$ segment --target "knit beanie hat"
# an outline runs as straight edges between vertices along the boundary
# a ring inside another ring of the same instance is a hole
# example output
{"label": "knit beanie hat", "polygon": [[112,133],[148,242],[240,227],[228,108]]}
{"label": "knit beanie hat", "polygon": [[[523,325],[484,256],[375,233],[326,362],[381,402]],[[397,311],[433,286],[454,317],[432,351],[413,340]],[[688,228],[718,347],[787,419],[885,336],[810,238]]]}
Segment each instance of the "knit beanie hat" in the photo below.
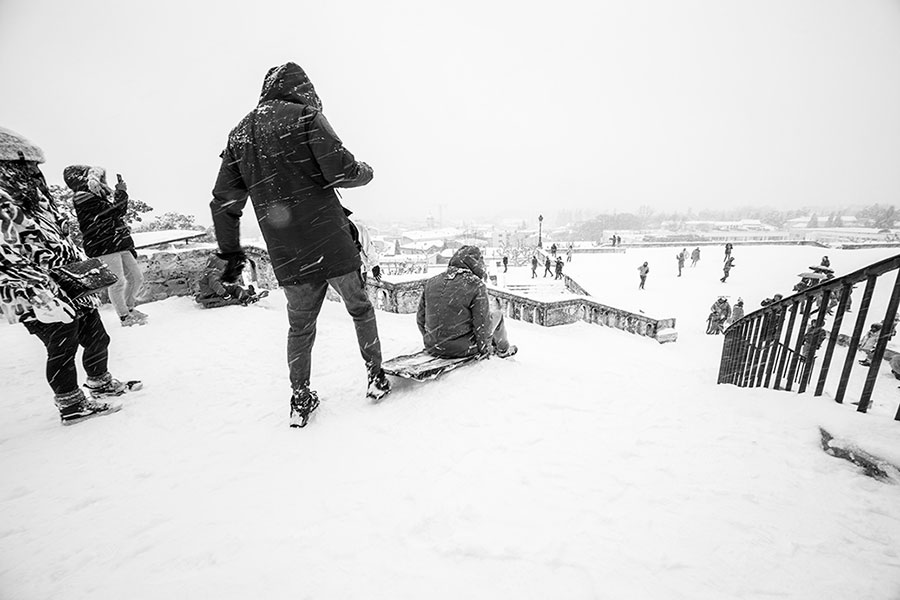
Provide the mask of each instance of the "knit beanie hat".
{"label": "knit beanie hat", "polygon": [[0,160],[5,161],[17,161],[21,160],[39,163],[45,162],[45,157],[43,151],[33,143],[21,135],[11,130],[0,127]]}

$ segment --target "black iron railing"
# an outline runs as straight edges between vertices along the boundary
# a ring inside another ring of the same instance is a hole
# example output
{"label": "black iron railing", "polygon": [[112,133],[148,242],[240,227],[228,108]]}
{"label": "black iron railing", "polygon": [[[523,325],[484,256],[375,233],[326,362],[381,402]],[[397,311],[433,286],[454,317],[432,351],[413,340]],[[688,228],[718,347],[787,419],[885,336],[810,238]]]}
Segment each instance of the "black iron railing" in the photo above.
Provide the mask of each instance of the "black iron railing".
{"label": "black iron railing", "polygon": [[[888,341],[895,333],[894,324],[900,302],[900,254],[838,278],[828,280],[752,312],[734,323],[726,330],[717,383],[727,383],[745,387],[763,387],[791,391],[796,383],[798,393],[804,393],[816,375],[814,396],[822,396],[830,372],[835,349],[854,285],[865,281],[862,297],[856,307],[856,319],[834,396],[836,402],[843,403],[876,285],[890,279],[885,276],[897,270],[882,323],[866,374],[857,410],[864,413],[870,406],[872,394]],[[827,339],[825,349],[817,366],[821,346]],[[900,421],[900,406],[894,419]],[[835,308],[833,300],[836,296],[838,300]]]}

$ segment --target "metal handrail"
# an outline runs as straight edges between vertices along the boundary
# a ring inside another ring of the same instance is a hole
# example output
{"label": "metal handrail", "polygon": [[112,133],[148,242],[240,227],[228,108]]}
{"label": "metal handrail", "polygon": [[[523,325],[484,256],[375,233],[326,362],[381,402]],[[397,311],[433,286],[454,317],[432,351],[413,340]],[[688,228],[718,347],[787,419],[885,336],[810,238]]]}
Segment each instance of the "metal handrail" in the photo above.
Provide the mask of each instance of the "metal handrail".
{"label": "metal handrail", "polygon": [[[837,339],[854,285],[865,281],[866,285],[857,312],[857,316],[835,397],[835,402],[842,403],[876,284],[880,277],[893,271],[898,272],[882,323],[886,324],[878,337],[857,410],[865,413],[870,405],[872,393],[888,341],[893,334],[893,325],[900,303],[900,254],[882,260],[840,277],[824,281],[746,314],[725,330],[718,382],[735,384],[744,387],[770,387],[790,391],[794,383],[798,384],[797,393],[804,393],[812,379],[819,346],[828,338],[814,392],[815,397],[822,395],[831,364]],[[838,302],[830,336],[825,329],[825,318],[832,297],[838,297]],[[900,406],[894,419],[900,421]]]}

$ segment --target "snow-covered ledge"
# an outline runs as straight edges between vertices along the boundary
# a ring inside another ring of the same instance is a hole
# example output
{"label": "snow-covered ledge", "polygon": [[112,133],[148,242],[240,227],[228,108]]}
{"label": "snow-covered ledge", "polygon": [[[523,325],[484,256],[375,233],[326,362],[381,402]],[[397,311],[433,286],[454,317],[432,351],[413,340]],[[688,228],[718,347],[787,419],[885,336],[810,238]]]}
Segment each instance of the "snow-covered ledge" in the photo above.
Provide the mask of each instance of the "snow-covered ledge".
{"label": "snow-covered ledge", "polygon": [[[544,326],[556,326],[580,321],[617,328],[654,339],[661,343],[677,341],[674,318],[655,318],[602,304],[585,295],[576,297],[550,301],[536,299],[489,286],[488,291],[490,297],[495,300],[508,318],[519,320]],[[370,300],[376,308],[390,312],[405,314],[416,312],[426,279],[394,283],[369,279],[367,283],[367,292]],[[329,289],[328,298],[335,301],[340,299]]]}

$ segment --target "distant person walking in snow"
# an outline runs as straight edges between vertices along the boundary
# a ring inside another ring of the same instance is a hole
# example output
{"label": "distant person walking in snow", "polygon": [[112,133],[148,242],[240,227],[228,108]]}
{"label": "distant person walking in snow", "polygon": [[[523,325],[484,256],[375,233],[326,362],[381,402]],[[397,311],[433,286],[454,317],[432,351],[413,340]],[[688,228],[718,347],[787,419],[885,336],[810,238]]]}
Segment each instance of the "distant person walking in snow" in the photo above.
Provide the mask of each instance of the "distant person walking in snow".
{"label": "distant person walking in snow", "polygon": [[119,177],[114,191],[108,187],[105,168],[72,164],[65,168],[63,174],[65,183],[74,192],[73,203],[87,256],[101,260],[118,277],[117,282],[108,288],[109,299],[115,309],[122,326],[145,325],[148,315],[136,309],[136,296],[143,282],[141,271],[136,259],[135,245],[125,220],[129,200],[126,183]]}
{"label": "distant person walking in snow", "polygon": [[507,255],[502,257],[502,262],[504,271],[502,272],[506,273],[508,270],[508,259]]}
{"label": "distant person walking in snow", "polygon": [[682,277],[682,271],[684,267],[686,253],[684,251],[677,253],[676,257],[678,270],[678,277]]}
{"label": "distant person walking in snow", "polygon": [[697,247],[692,251],[691,256],[692,262],[691,267],[695,267],[698,262],[699,262],[700,258],[700,249],[701,248]]}
{"label": "distant person walking in snow", "polygon": [[727,300],[724,296],[720,296],[716,302],[710,308],[710,313],[708,317],[707,335],[717,335],[723,332],[726,323],[731,315],[731,308]]}
{"label": "distant person walking in snow", "polygon": [[563,270],[564,264],[561,256],[558,256],[556,260],[555,267],[555,280],[562,279],[563,275]]}
{"label": "distant person walking in snow", "polygon": [[556,257],[558,249],[557,245],[555,243],[553,244],[552,244],[550,249],[553,257]]}
{"label": "distant person walking in snow", "polygon": [[731,318],[732,322],[738,321],[739,319],[743,318],[744,314],[744,304],[742,298],[739,297],[732,310],[732,316]]}
{"label": "distant person walking in snow", "polygon": [[537,257],[533,255],[531,260],[532,274],[532,278],[536,278],[537,277],[536,273],[539,263]]}
{"label": "distant person walking in snow", "polygon": [[725,262],[723,269],[724,276],[719,280],[724,283],[727,279],[729,277],[731,268],[734,266],[734,257],[729,256]]}
{"label": "distant person walking in snow", "polygon": [[[69,236],[67,220],[54,203],[45,179],[38,165],[45,161],[41,149],[15,132],[0,128],[0,273],[0,312],[9,323],[21,323],[45,345],[47,354],[45,374],[63,425],[68,425],[96,416],[112,413],[121,409],[121,404],[108,402],[107,398],[123,394],[129,388],[127,384],[114,379],[108,371],[108,347],[110,339],[98,312],[99,300],[92,294],[73,298],[60,287],[53,274],[58,268],[85,260],[85,255]],[[83,347],[82,364],[87,376],[88,398],[79,385],[76,358],[79,347]]]}
{"label": "distant person walking in snow", "polygon": [[497,308],[492,308],[485,283],[486,271],[480,249],[474,246],[464,246],[459,248],[450,260],[446,271],[427,280],[417,308],[417,326],[422,335],[426,352],[434,356],[452,358],[478,355],[484,357],[495,355],[501,358],[508,358],[517,352],[517,347],[509,342],[502,311]]}
{"label": "distant person walking in snow", "polygon": [[638,267],[639,275],[640,279],[639,288],[641,290],[645,289],[645,284],[646,280],[649,270],[648,262],[644,262],[641,266]]}
{"label": "distant person walking in snow", "polygon": [[553,275],[551,259],[547,257],[544,264],[545,268],[544,272],[543,277],[546,278],[548,274]]}
{"label": "distant person walking in snow", "polygon": [[365,186],[373,177],[372,169],[345,149],[322,112],[322,103],[302,67],[290,62],[267,71],[258,106],[242,119],[229,135],[210,204],[221,257],[229,263],[222,281],[236,281],[247,259],[240,245],[239,221],[247,199],[251,197],[278,283],[285,289],[289,325],[288,356],[291,387],[291,427],[303,427],[318,404],[318,394],[310,388],[311,353],[316,334],[316,322],[329,285],[341,296],[354,323],[359,350],[368,374],[367,397],[376,401],[390,391],[390,384],[381,366],[382,354],[374,309],[365,291],[360,273],[361,259],[335,188]]}

